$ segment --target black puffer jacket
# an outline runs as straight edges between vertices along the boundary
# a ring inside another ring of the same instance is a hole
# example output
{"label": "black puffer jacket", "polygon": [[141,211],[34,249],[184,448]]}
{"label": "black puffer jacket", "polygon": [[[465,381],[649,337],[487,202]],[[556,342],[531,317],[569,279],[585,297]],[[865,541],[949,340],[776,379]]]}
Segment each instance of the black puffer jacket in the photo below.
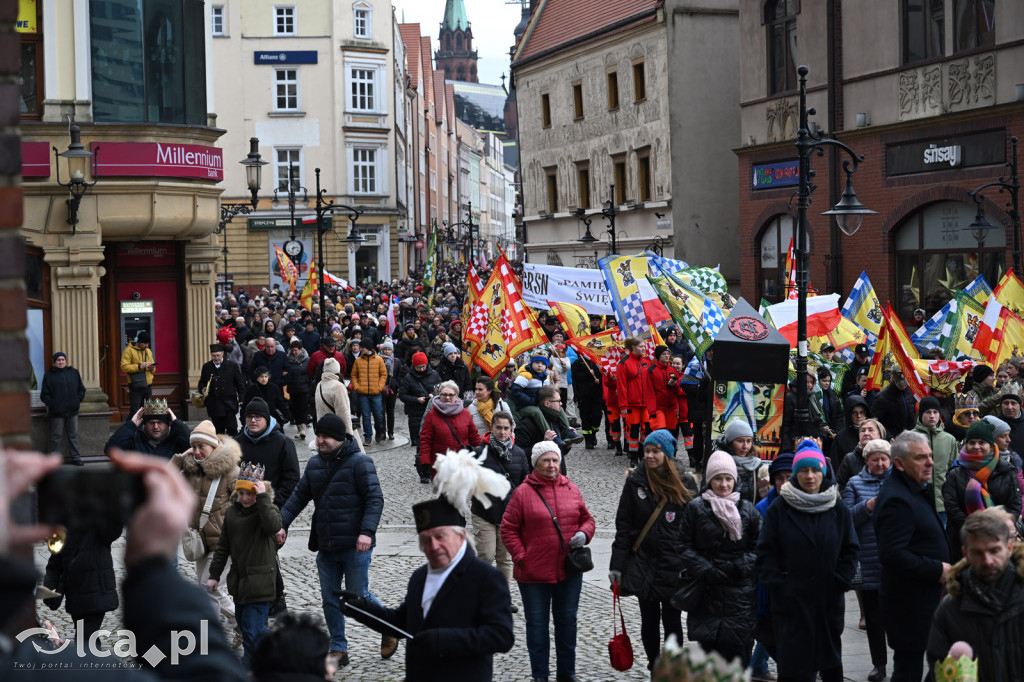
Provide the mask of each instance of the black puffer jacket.
{"label": "black puffer jacket", "polygon": [[434,392],[436,386],[442,381],[436,370],[430,369],[428,364],[428,370],[421,373],[414,369],[407,372],[402,379],[398,397],[405,405],[406,413],[411,423],[420,423],[430,401],[421,404],[417,401],[421,397],[427,397]]}
{"label": "black puffer jacket", "polygon": [[[972,477],[969,469],[959,463],[950,469],[942,489],[942,496],[947,517],[946,533],[952,557],[962,557],[960,531],[968,516],[966,505],[966,488]],[[987,487],[993,506],[1001,504],[1016,522],[1022,511],[1022,500],[1015,469],[1008,461],[1000,460],[988,480]]]}
{"label": "black puffer jacket", "polygon": [[454,381],[459,387],[461,396],[472,389],[471,378],[470,371],[460,357],[453,364],[447,357],[443,357],[437,367],[437,371],[442,381]]}
{"label": "black puffer jacket", "polygon": [[375,534],[381,518],[384,500],[376,470],[372,459],[361,452],[358,444],[350,434],[346,434],[341,446],[332,453],[316,455],[310,458],[303,474],[293,493],[282,508],[282,526],[286,529],[311,501],[317,506],[312,521],[320,550],[337,557],[343,552],[355,548],[359,534],[371,537],[371,546],[375,545]]}
{"label": "black puffer jacket", "polygon": [[306,351],[302,350],[300,354],[296,356],[289,352],[287,356],[287,374],[285,378],[287,388],[291,397],[297,394],[304,395],[308,395],[312,389],[312,384],[307,369],[309,361],[309,357]]}
{"label": "black puffer jacket", "polygon": [[235,438],[241,448],[242,454],[241,461],[265,466],[264,479],[271,482],[274,492],[274,504],[280,508],[288,499],[299,480],[300,471],[293,438],[287,438],[273,417],[266,428],[259,436],[252,436],[246,427]]}
{"label": "black puffer jacket", "polygon": [[756,618],[755,550],[762,521],[761,516],[753,504],[743,498],[737,502],[742,524],[742,537],[737,541],[732,540],[712,509],[710,502],[699,497],[686,506],[682,521],[682,563],[689,576],[702,580],[707,588],[699,607],[688,614],[687,631],[691,641],[711,642],[728,647],[751,647]]}
{"label": "black puffer jacket", "polygon": [[871,409],[871,416],[881,422],[890,436],[894,438],[906,430],[913,430],[917,423],[916,408],[916,401],[909,389],[901,391],[894,384],[890,384],[875,397]]}
{"label": "black puffer jacket", "polygon": [[[687,505],[667,503],[638,549],[632,563],[642,562],[654,567],[654,579],[645,592],[637,594],[639,599],[665,601],[670,599],[676,588],[682,564],[680,548],[683,512]],[[616,531],[609,568],[614,571],[625,571],[630,561],[631,548],[658,505],[647,479],[645,464],[641,462],[639,466],[628,474],[620,497],[616,518]],[[691,476],[680,472],[680,477],[692,496],[696,496],[696,485]],[[667,460],[666,464],[672,465],[675,460]]]}
{"label": "black puffer jacket", "polygon": [[844,457],[854,449],[859,443],[859,427],[853,425],[851,413],[854,407],[859,406],[864,408],[865,416],[870,416],[870,408],[866,400],[858,395],[846,397],[844,401],[844,428],[838,432],[830,450],[830,459],[834,469],[838,469]]}
{"label": "black puffer jacket", "polygon": [[[69,532],[64,548],[59,554],[51,555],[47,563],[43,584],[47,587],[64,595],[66,611],[76,619],[86,615],[114,611],[119,607],[116,578],[111,553],[111,544],[119,538],[122,529],[118,527],[102,531],[93,528],[79,532]],[[46,605],[55,610],[60,604],[60,598],[46,599]]]}

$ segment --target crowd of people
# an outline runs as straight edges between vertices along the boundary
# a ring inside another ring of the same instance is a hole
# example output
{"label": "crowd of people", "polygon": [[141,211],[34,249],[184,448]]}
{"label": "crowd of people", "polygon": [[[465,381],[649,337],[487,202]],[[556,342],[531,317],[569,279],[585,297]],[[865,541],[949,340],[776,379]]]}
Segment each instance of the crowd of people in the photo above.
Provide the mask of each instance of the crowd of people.
{"label": "crowd of people", "polygon": [[[1024,553],[1014,545],[1024,497],[1019,447],[1024,447],[1018,360],[997,369],[978,364],[962,393],[915,399],[896,368],[881,392],[865,389],[869,349],[859,345],[837,391],[829,364],[803,376],[813,400],[809,424],[785,421],[779,454],[763,458],[755,424],[732,418],[713,442],[706,441],[710,377],[678,331],[667,327],[652,354],[640,339],[626,338],[622,361],[607,368],[568,345],[555,315],[538,315],[548,342],[513,361],[493,380],[463,359],[464,269],[444,263],[432,293],[410,280],[329,293],[322,321],[317,304],[308,312],[287,291],[235,292],[216,301],[217,334],[193,397],[211,417],[191,429],[148,390],[156,364],[143,333],[125,349],[120,367],[131,377],[132,415],[110,439],[107,452],[134,451],[170,461],[189,489],[187,527],[198,581],[221,616],[235,625],[235,643],[258,679],[271,647],[280,654],[290,637],[268,621],[315,629],[315,623],[290,619],[277,553],[297,516],[313,503],[309,548],[316,555],[326,635],[312,638],[332,668],[349,664],[346,618],[353,618],[381,632],[380,656],[390,658],[406,638],[407,679],[490,679],[492,655],[513,647],[510,588],[516,588],[522,605],[532,680],[551,678],[549,630],[553,624],[556,680],[576,680],[576,639],[582,575],[576,558],[594,538],[595,521],[573,479],[572,448],[595,449],[602,438],[625,469],[608,575],[613,590],[639,599],[641,644],[651,671],[670,635],[737,661],[758,680],[843,680],[844,599],[854,591],[870,648],[872,682],[886,679],[889,648],[893,651],[892,680],[919,680],[959,640],[971,644],[984,680],[1021,679],[1024,657],[1015,635],[1024,634]],[[417,531],[428,564],[411,577],[405,602],[393,608],[370,591],[369,570],[384,499],[369,446],[392,439],[399,401],[408,420],[413,466],[408,479],[443,491],[447,481],[436,479],[448,452],[469,450],[505,490],[461,508],[414,507]],[[47,568],[46,584],[67,589],[67,609],[93,625],[117,600],[75,598],[97,585],[71,587],[66,566],[76,553],[86,557],[101,593],[111,594],[110,537],[72,537]],[[56,357],[45,399],[67,406],[80,391],[65,357]],[[69,431],[65,408],[54,408],[54,439]],[[300,468],[295,444],[306,447],[309,429],[311,458]],[[593,334],[615,323],[596,314],[589,319]]]}

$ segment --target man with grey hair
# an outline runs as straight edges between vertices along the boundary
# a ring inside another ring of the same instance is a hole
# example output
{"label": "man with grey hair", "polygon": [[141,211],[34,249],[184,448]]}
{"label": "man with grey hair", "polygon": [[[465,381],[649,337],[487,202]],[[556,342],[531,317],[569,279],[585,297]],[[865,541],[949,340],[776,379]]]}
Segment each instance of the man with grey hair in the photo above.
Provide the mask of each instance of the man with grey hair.
{"label": "man with grey hair", "polygon": [[943,526],[935,508],[935,500],[931,483],[934,464],[928,438],[920,432],[905,431],[896,438],[891,449],[894,465],[890,475],[882,485],[876,500],[874,520],[879,554],[882,565],[880,596],[882,616],[890,647],[894,650],[893,682],[920,682],[923,675],[923,663],[931,620],[950,570],[948,546]]}
{"label": "man with grey hair", "polygon": [[992,507],[975,513],[968,517],[960,531],[965,557],[951,569],[947,582],[948,594],[935,612],[928,640],[927,654],[930,668],[947,657],[950,648],[955,642],[962,641],[970,645],[978,662],[978,679],[1007,681],[1019,679],[1024,669],[1024,649],[1019,645],[1020,635],[1024,630],[1024,546],[1014,546],[1014,522],[1012,516],[1000,507]]}

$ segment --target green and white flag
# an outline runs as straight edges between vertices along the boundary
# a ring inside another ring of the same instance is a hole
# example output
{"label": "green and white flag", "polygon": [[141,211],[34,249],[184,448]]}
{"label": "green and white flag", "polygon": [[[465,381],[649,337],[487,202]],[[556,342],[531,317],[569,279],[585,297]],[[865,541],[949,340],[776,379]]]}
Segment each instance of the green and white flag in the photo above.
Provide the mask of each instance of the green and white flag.
{"label": "green and white flag", "polygon": [[427,302],[428,309],[432,303],[436,279],[437,261],[436,241],[437,229],[436,219],[435,217],[433,227],[428,246],[428,256],[424,271],[423,280],[423,286],[429,290]]}

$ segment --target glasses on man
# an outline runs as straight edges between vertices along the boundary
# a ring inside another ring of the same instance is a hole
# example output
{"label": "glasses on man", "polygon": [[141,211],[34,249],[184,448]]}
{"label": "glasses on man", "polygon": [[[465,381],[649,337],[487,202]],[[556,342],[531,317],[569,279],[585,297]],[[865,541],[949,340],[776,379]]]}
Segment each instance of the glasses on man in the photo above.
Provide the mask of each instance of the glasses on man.
{"label": "glasses on man", "polygon": [[255,421],[260,420],[265,418],[260,415],[252,414],[254,415],[248,415],[244,418],[248,421]]}

